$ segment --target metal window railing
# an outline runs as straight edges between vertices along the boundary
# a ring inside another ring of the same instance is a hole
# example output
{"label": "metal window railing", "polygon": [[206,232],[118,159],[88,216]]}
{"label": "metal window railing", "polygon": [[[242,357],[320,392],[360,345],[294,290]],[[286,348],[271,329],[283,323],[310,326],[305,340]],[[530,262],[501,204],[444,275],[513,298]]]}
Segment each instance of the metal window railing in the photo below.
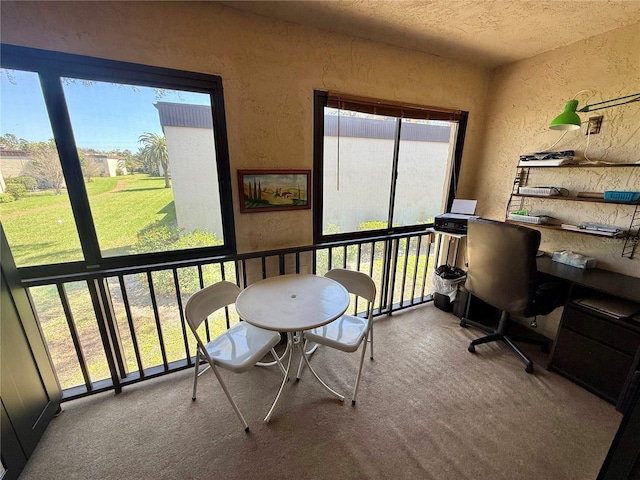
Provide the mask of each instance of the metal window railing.
{"label": "metal window railing", "polygon": [[[379,290],[374,316],[388,315],[405,308],[431,301],[431,280],[443,246],[440,236],[435,239],[433,233],[419,232],[293,248],[155,265],[148,265],[56,277],[22,280],[30,292],[63,392],[63,401],[107,390],[121,391],[123,386],[193,366],[195,349],[195,340],[186,325],[184,306],[189,296],[206,285],[222,280],[233,281],[243,287],[263,278],[291,273],[312,273],[321,275],[332,268],[347,268],[365,272],[373,278]],[[208,340],[240,319],[231,306],[218,318],[210,318],[202,325]],[[353,312],[358,313],[358,304],[353,302]]]}

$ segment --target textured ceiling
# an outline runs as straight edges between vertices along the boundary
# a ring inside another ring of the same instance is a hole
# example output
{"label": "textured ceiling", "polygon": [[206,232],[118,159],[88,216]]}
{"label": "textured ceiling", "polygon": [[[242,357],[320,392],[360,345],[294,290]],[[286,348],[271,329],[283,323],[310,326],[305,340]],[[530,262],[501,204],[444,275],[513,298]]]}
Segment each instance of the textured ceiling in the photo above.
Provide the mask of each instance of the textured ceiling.
{"label": "textured ceiling", "polygon": [[220,2],[230,7],[248,12],[334,32],[411,49],[481,65],[491,68],[533,56],[620,27],[640,22],[640,0],[609,1],[587,0],[560,1],[534,0],[470,0],[378,1],[364,0],[340,1],[240,1]]}

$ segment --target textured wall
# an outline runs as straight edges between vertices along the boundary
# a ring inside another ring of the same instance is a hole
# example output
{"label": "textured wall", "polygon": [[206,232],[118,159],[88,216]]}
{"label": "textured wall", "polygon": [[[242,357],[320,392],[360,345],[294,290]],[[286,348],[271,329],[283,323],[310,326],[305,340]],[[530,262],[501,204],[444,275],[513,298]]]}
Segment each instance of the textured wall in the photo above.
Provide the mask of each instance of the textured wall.
{"label": "textured wall", "polygon": [[437,57],[242,13],[212,2],[2,2],[2,41],[6,43],[221,75],[224,87],[238,246],[240,252],[308,244],[312,243],[312,214],[310,210],[253,214],[239,214],[235,176],[236,169],[261,168],[312,169],[313,89],[322,89],[419,104],[463,109],[470,112],[464,159],[469,158],[478,150],[480,118],[488,88],[489,72],[481,68]]}
{"label": "textured wall", "polygon": [[[561,132],[548,130],[548,124],[562,109],[566,101],[582,90],[591,89],[594,94],[582,93],[577,96],[581,106],[640,91],[640,24],[619,29],[497,69],[492,79],[487,105],[486,128],[481,158],[473,158],[465,167],[477,172],[474,182],[465,187],[478,198],[478,213],[488,218],[503,219],[519,154],[547,149],[559,139]],[[593,160],[634,163],[640,161],[640,102],[603,110],[604,118],[601,134],[591,136],[587,156]],[[640,247],[633,260],[621,258],[622,241],[572,233],[542,230],[542,250],[549,251],[567,249],[598,258],[600,267],[640,277]],[[574,191],[640,190],[640,164],[638,168],[536,171],[541,176],[531,181],[538,185],[560,185]],[[533,208],[539,213],[548,213],[566,222],[592,221],[628,227],[633,207],[558,201],[539,202]],[[584,154],[586,139],[584,129],[568,133],[553,150],[573,149]],[[582,113],[583,121],[596,114]]]}

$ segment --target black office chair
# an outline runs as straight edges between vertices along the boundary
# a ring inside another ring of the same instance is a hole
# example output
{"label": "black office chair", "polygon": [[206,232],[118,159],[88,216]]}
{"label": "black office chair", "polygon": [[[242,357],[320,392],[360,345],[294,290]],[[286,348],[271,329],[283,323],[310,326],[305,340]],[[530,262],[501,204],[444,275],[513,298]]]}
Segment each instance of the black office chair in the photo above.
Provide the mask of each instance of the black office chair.
{"label": "black office chair", "polygon": [[[465,288],[473,295],[502,311],[497,329],[493,332],[482,325],[463,317],[459,325],[464,327],[471,325],[481,328],[490,335],[473,340],[467,349],[471,352],[475,352],[475,346],[494,341],[502,341],[526,363],[526,373],[533,373],[533,363],[513,342],[507,334],[507,324],[510,314],[526,317],[550,313],[555,307],[560,305],[564,297],[562,285],[556,282],[548,283],[541,283],[536,266],[536,255],[540,242],[540,232],[531,228],[490,220],[476,219],[468,222],[467,250],[468,266]],[[519,339],[531,343],[537,343],[546,347],[545,343],[537,340]]]}

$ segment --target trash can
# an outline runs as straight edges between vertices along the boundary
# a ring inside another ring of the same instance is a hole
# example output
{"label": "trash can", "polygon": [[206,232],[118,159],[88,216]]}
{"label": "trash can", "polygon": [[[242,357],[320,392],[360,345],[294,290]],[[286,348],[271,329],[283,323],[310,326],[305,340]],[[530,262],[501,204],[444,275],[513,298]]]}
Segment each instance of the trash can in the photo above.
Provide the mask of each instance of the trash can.
{"label": "trash can", "polygon": [[446,264],[438,267],[434,270],[433,287],[433,297],[435,306],[440,309],[448,312],[453,309],[453,303],[456,297],[458,285],[465,281],[467,272],[457,267]]}

